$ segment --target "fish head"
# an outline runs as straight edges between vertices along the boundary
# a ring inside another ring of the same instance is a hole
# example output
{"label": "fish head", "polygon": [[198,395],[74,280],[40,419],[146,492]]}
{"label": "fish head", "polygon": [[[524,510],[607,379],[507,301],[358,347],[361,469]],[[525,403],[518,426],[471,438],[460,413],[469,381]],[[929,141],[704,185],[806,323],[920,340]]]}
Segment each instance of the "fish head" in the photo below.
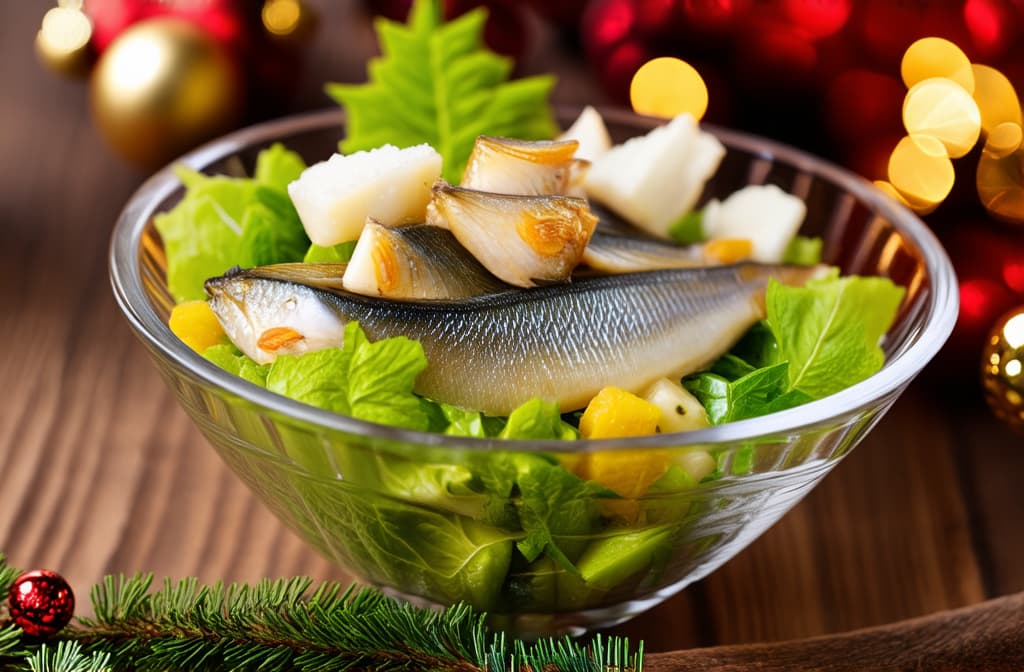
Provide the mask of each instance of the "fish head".
{"label": "fish head", "polygon": [[219,277],[210,279],[205,284],[210,306],[230,339],[244,354],[261,364],[271,363],[281,354],[300,354],[330,347],[341,347],[343,340],[345,323],[324,299],[323,293],[312,287],[278,278],[261,276],[257,271],[234,271]]}

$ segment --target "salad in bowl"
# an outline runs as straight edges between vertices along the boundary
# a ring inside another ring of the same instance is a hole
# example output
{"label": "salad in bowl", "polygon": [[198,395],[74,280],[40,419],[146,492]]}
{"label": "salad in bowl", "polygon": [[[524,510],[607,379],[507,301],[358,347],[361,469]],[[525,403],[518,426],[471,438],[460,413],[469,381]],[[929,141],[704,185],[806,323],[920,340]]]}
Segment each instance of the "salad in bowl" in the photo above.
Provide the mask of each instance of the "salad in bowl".
{"label": "salad in bowl", "polygon": [[918,219],[864,181],[801,152],[740,134],[607,110],[560,115],[568,130],[560,140],[537,142],[487,136],[478,140],[459,184],[443,179],[438,156],[429,147],[387,148],[327,158],[345,123],[338,111],[299,116],[247,129],[197,151],[144,184],[123,213],[112,244],[112,277],[118,302],[183,405],[225,460],[285,522],[320,552],[360,578],[404,597],[439,604],[466,601],[514,633],[540,635],[611,625],[656,604],[725,562],[785,513],[862,438],[947,338],[957,314],[952,270],[940,246]]}

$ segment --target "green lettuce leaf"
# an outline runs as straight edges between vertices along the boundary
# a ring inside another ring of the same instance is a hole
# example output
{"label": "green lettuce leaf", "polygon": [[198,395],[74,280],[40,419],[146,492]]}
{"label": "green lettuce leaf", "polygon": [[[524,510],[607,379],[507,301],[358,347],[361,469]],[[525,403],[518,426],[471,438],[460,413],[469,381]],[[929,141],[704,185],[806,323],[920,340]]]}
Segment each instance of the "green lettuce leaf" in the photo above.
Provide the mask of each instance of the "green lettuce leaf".
{"label": "green lettuce leaf", "polygon": [[814,265],[821,262],[823,241],[818,237],[807,237],[798,235],[791,240],[783,255],[782,263],[800,265]]}
{"label": "green lettuce leaf", "polygon": [[313,244],[310,245],[303,258],[303,262],[308,263],[346,263],[350,260],[355,247],[356,241],[349,241],[334,246],[324,247]]}
{"label": "green lettuce leaf", "polygon": [[427,364],[422,347],[418,342],[402,337],[390,338],[371,343],[355,321],[346,325],[343,347],[326,349],[297,356],[287,355],[279,356],[271,366],[267,379],[267,388],[274,392],[311,405],[372,422],[425,432],[431,423],[424,401],[412,392],[415,379]]}
{"label": "green lettuce leaf", "polygon": [[339,146],[344,153],[373,149],[388,142],[401,148],[427,142],[444,157],[443,173],[446,179],[457,184],[478,134],[532,139],[551,138],[558,132],[548,100],[555,82],[552,76],[536,76],[508,82],[514,63],[484,48],[482,37],[486,13],[475,9],[447,23],[442,22],[440,4],[432,0],[418,0],[413,6],[407,26],[378,18],[375,25],[383,57],[370,61],[368,84],[329,84],[325,90],[347,110],[348,135]]}
{"label": "green lettuce leaf", "polygon": [[306,478],[298,487],[303,488],[307,506],[318,507],[318,519],[331,521],[331,538],[338,540],[339,546],[331,551],[343,553],[353,568],[366,578],[399,586],[414,586],[416,591],[438,601],[465,601],[478,610],[494,609],[510,564],[514,540],[522,534],[493,527],[464,516],[432,511],[425,507],[374,494],[367,490],[330,482],[321,487]]}
{"label": "green lettuce leaf", "polygon": [[674,223],[669,228],[669,236],[678,243],[686,245],[704,242],[706,238],[703,228],[703,210],[694,210],[683,215]]}
{"label": "green lettuce leaf", "polygon": [[[812,398],[802,391],[789,389],[788,361],[752,370],[733,380],[716,373],[701,373],[684,380],[684,386],[701,401],[712,424],[719,424],[756,417],[806,403]],[[733,365],[741,359],[727,360]],[[734,371],[741,372],[742,368],[737,366]]]}
{"label": "green lettuce leaf", "polygon": [[596,482],[583,480],[558,465],[528,455],[516,455],[518,468],[516,482],[520,496],[516,503],[521,524],[527,536],[517,543],[517,548],[527,561],[533,561],[543,552],[568,572],[579,575],[574,562],[587,545],[587,538],[601,528],[599,498],[618,498],[614,492]]}
{"label": "green lettuce leaf", "polygon": [[576,429],[562,420],[559,409],[558,404],[554,402],[547,402],[541,399],[531,399],[512,411],[499,437],[506,439],[541,440],[574,440],[580,435]]}
{"label": "green lettuce leaf", "polygon": [[265,387],[270,365],[261,365],[240,352],[232,345],[215,345],[205,349],[202,354],[203,357],[232,374],[261,387]]}
{"label": "green lettuce leaf", "polygon": [[254,175],[255,182],[275,189],[286,194],[288,184],[297,179],[306,167],[304,160],[296,153],[286,149],[282,143],[276,143],[269,148],[261,152],[257,159]]}
{"label": "green lettuce leaf", "polygon": [[788,390],[797,389],[814,398],[821,398],[857,383],[878,371],[884,363],[884,354],[879,344],[880,339],[891,325],[906,291],[885,278],[849,276],[825,278],[809,282],[803,287],[793,287],[770,281],[766,297],[767,321],[778,343],[780,359],[788,362]]}
{"label": "green lettuce leaf", "polygon": [[285,190],[286,184],[304,164],[298,155],[276,145],[257,156],[256,178],[233,178],[222,176],[207,176],[183,166],[178,167],[175,172],[186,188],[185,196],[172,210],[155,216],[154,223],[162,238],[167,258],[168,287],[178,302],[207,298],[202,285],[208,278],[218,276],[235,265],[249,266],[302,260],[309,244],[300,220]]}

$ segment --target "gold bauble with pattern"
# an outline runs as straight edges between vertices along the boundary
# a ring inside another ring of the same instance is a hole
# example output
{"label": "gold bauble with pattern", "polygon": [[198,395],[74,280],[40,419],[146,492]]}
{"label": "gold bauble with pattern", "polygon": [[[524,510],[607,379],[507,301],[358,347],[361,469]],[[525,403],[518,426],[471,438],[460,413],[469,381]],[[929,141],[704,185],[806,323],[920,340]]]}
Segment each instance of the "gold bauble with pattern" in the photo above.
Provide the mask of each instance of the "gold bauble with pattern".
{"label": "gold bauble with pattern", "polygon": [[243,78],[237,66],[221,46],[201,28],[181,18],[159,17],[140,22],[127,29],[107,47],[93,71],[90,85],[93,116],[102,135],[115,150],[128,160],[148,168],[159,167],[190,149],[229,130],[240,122],[245,108]]}
{"label": "gold bauble with pattern", "polygon": [[1003,315],[995,324],[990,333],[983,352],[982,365],[982,380],[986,399],[996,416],[1018,432],[1024,432],[1024,304]]}

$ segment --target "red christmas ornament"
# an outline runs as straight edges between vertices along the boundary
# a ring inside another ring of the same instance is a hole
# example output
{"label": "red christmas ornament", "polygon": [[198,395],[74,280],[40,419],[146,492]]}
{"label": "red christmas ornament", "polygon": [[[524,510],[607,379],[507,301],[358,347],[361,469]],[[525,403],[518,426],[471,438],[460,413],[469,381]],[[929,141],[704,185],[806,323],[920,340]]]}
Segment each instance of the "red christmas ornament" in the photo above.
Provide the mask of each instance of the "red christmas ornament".
{"label": "red christmas ornament", "polygon": [[17,578],[10,588],[8,596],[9,609],[13,622],[29,636],[41,638],[50,636],[60,631],[69,623],[74,611],[75,603],[74,595],[66,580],[54,572],[46,570],[35,570],[23,574]]}
{"label": "red christmas ornament", "polygon": [[221,43],[231,48],[241,47],[245,34],[245,26],[241,17],[247,12],[245,0],[86,0],[84,7],[93,24],[93,42],[99,54],[127,28],[142,20],[158,16],[175,16],[186,19],[199,25]]}

